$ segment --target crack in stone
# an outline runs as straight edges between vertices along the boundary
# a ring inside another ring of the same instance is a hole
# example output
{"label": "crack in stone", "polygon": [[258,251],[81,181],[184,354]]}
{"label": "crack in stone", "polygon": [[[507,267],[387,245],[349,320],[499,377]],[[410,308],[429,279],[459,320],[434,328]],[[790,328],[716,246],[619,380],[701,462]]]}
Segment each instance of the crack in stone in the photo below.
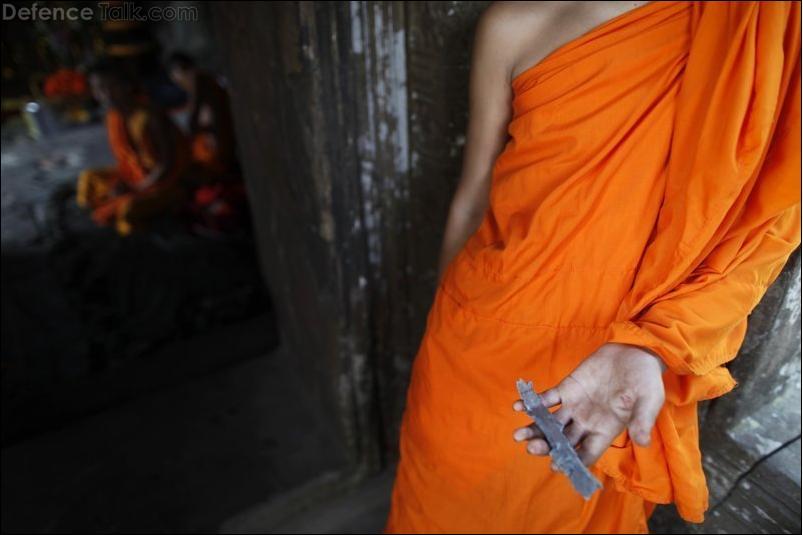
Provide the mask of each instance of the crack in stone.
{"label": "crack in stone", "polygon": [[725,494],[710,510],[711,515],[730,498],[741,483],[745,479],[758,468],[761,464],[769,459],[777,453],[783,450],[795,442],[801,439],[801,434],[797,434],[797,435],[789,439],[771,451],[758,458],[749,468],[738,476],[730,486],[729,490]]}

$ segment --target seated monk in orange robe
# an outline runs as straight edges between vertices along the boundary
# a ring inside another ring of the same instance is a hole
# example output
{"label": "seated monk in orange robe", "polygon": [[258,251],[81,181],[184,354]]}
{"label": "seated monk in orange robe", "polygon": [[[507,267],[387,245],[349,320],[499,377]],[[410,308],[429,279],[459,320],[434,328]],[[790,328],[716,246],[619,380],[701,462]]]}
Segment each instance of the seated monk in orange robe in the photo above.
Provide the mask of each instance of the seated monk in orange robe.
{"label": "seated monk in orange robe", "polygon": [[162,111],[148,104],[135,94],[133,84],[109,66],[102,64],[90,71],[90,83],[94,96],[106,109],[106,120],[110,145],[117,163],[114,168],[88,169],[81,173],[78,182],[77,201],[80,206],[91,210],[93,220],[100,225],[113,225],[119,234],[126,235],[147,225],[155,217],[171,213],[181,207],[187,197],[181,181],[189,170],[190,158],[189,149],[182,133]]}
{"label": "seated monk in orange robe", "polygon": [[[463,174],[449,212],[440,281],[413,367],[400,434],[400,454],[386,533],[646,533],[654,505],[674,503],[682,519],[702,523],[709,499],[699,442],[698,403],[727,393],[736,383],[725,365],[739,354],[749,315],[800,243],[801,95],[800,2],[648,2],[607,20],[539,58],[531,55],[553,21],[581,22],[586,11],[564,11],[565,3],[502,2],[493,4],[479,22],[470,85],[470,115]],[[585,501],[567,477],[551,470],[549,439],[522,411],[516,379],[532,380],[582,461],[604,486]],[[540,17],[538,9],[554,10],[555,18]],[[631,8],[633,2],[599,4]],[[579,4],[593,11],[599,3]]]}
{"label": "seated monk in orange robe", "polygon": [[198,68],[192,58],[180,52],[171,54],[168,64],[171,77],[176,84],[186,91],[189,97],[190,120],[189,125],[195,182],[191,205],[192,210],[207,228],[221,230],[240,226],[247,210],[245,190],[236,155],[235,139],[228,92],[215,76]]}
{"label": "seated monk in orange robe", "polygon": [[214,182],[230,179],[232,175],[237,173],[238,168],[235,147],[235,139],[228,92],[214,75],[197,68],[192,58],[180,52],[172,53],[168,61],[169,72],[173,81],[187,93],[189,100],[190,117],[188,126],[191,143],[193,160],[205,173],[199,181]]}

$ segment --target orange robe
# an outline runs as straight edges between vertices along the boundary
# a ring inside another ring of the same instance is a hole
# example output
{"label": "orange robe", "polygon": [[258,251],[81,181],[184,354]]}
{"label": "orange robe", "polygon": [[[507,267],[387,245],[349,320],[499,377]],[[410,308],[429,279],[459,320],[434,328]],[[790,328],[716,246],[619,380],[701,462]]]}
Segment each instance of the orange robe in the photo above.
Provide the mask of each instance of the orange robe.
{"label": "orange robe", "polygon": [[[501,532],[516,533],[647,532],[646,521],[655,503],[674,503],[684,520],[701,523],[709,503],[698,440],[697,403],[726,393],[736,385],[724,364],[735,357],[743,340],[747,318],[800,242],[800,3],[781,2],[652,2],[616,17],[563,46],[513,80],[513,116],[508,129],[510,138],[493,169],[490,207],[483,222],[446,270],[428,317],[426,331],[415,360],[401,430],[400,457],[386,532]],[[532,379],[539,391],[554,387],[591,353],[607,342],[631,343],[653,349],[665,362],[666,403],[659,414],[649,447],[636,447],[624,431],[591,469],[605,486],[586,503],[563,474],[551,472],[549,458],[531,456],[511,438],[514,429],[530,423],[526,416],[512,412],[517,377]]]}
{"label": "orange robe", "polygon": [[[247,219],[247,201],[245,188],[237,161],[234,129],[230,106],[228,91],[213,75],[200,71],[196,76],[196,94],[190,117],[190,130],[193,165],[194,190],[190,207],[199,224],[209,229],[219,231],[243,228]],[[202,109],[212,111],[212,124],[205,124],[208,119],[203,117]]]}
{"label": "orange robe", "polygon": [[[156,117],[156,112],[142,105],[127,117],[114,110],[107,111],[106,122],[110,146],[116,161],[116,167],[105,169],[87,169],[79,175],[77,199],[79,205],[92,210],[92,218],[100,225],[113,224],[118,233],[125,235],[144,224],[148,219],[177,208],[184,199],[181,182],[190,164],[190,154],[188,145],[180,131],[165,117]],[[153,120],[161,120],[168,136],[172,136],[175,152],[172,166],[167,176],[153,185],[143,188],[142,184],[156,164],[155,147],[148,133],[148,123]]]}
{"label": "orange robe", "polygon": [[[190,119],[190,135],[193,160],[200,168],[202,181],[218,181],[222,179],[231,179],[237,168],[234,129],[228,92],[213,75],[200,71],[196,76],[196,95]],[[213,124],[209,125],[203,124],[201,109],[209,108],[213,114]]]}

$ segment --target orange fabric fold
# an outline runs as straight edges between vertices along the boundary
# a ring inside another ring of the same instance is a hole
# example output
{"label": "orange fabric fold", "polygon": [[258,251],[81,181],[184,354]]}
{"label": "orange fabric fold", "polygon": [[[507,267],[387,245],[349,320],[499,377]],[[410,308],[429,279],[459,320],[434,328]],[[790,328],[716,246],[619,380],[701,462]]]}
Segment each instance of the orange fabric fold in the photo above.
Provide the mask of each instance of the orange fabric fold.
{"label": "orange fabric fold", "polygon": [[[125,117],[118,111],[111,109],[106,112],[106,124],[109,144],[116,161],[119,180],[130,186],[136,185],[144,180],[147,174],[147,170],[143,168],[143,164],[137,151],[132,144]],[[145,121],[137,121],[141,124]]]}
{"label": "orange fabric fold", "polygon": [[[749,315],[800,243],[800,4],[796,2],[652,2],[601,25],[560,48],[513,80],[513,117],[509,125],[509,141],[494,165],[489,209],[481,226],[450,264],[437,291],[413,369],[402,426],[399,465],[386,532],[646,532],[646,514],[654,503],[675,503],[683,519],[701,523],[709,502],[699,445],[696,402],[725,394],[736,385],[724,364],[735,357],[743,341]],[[654,350],[669,366],[664,376],[667,397],[648,448],[635,447],[624,432],[592,468],[606,487],[585,503],[562,475],[550,472],[548,459],[527,456],[510,436],[527,418],[512,413],[516,377],[531,378],[540,391],[554,386],[606,341],[634,344]]]}
{"label": "orange fabric fold", "polygon": [[137,187],[153,169],[158,158],[154,145],[148,130],[151,122],[159,123],[158,127],[166,130],[165,135],[172,138],[174,152],[172,156],[174,161],[169,174],[160,185],[179,180],[189,164],[190,156],[189,144],[179,129],[167,118],[143,104],[127,118],[117,111],[110,108],[106,115],[106,124],[110,147],[117,163],[117,178],[128,187]]}

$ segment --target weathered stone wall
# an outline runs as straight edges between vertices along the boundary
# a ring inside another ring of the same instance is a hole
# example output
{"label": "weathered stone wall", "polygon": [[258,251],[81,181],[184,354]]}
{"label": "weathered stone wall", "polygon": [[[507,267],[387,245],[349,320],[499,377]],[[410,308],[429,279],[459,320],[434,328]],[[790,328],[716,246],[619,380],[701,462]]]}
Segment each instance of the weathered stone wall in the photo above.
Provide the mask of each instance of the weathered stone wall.
{"label": "weathered stone wall", "polygon": [[309,393],[319,401],[326,416],[338,422],[337,430],[356,463],[377,467],[385,454],[393,454],[412,359],[419,343],[434,290],[436,262],[448,202],[457,179],[466,122],[468,69],[473,26],[484,3],[395,2],[271,3],[226,2],[214,5],[212,11],[232,91],[236,126],[252,203],[264,273],[273,292],[284,340],[298,357],[299,371],[308,379]]}

